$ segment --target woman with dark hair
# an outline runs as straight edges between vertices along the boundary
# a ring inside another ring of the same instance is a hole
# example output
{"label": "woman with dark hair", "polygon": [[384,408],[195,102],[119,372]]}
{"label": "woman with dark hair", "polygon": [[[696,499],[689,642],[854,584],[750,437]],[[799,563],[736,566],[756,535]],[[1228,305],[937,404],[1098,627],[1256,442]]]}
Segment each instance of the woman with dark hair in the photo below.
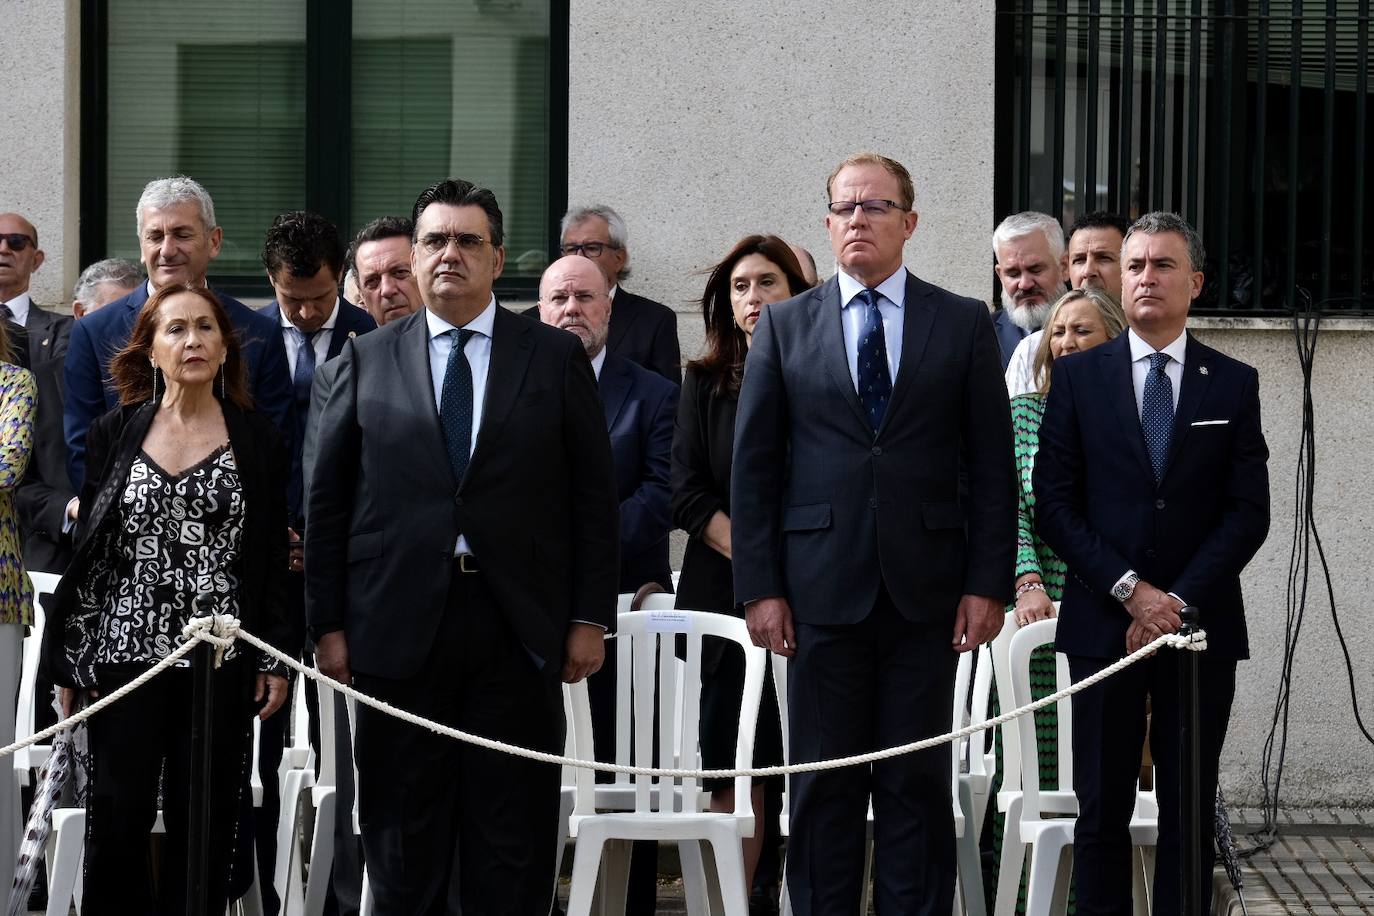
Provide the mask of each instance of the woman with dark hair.
{"label": "woman with dark hair", "polygon": [[[128,682],[181,646],[183,625],[202,608],[239,618],[245,627],[292,655],[297,648],[285,603],[288,456],[273,423],[251,410],[239,341],[216,295],[204,288],[169,284],[145,304],[125,345],[109,364],[122,404],[93,423],[88,438],[86,481],[80,501],[80,536],[73,561],[59,586],[44,637],[43,662],[62,691],[63,708],[70,712],[81,696],[108,692]],[[92,776],[87,805],[84,913],[180,913],[186,900],[191,671],[175,666],[88,721]],[[251,754],[251,715],[267,718],[283,704],[289,685],[282,666],[234,645],[217,671],[210,787],[210,880],[206,911],[223,912],[230,890],[249,876],[235,876],[231,851]],[[166,836],[154,891],[148,838],[157,813],[160,776]]]}
{"label": "woman with dark hair", "polygon": [[[710,272],[701,304],[706,330],[706,353],[686,365],[672,449],[673,522],[689,534],[676,600],[679,607],[744,616],[733,597],[729,508],[730,478],[737,401],[746,357],[755,327],[764,307],[810,289],[791,247],[775,235],[751,235],[741,240]],[[743,654],[734,646],[715,645],[716,653],[703,659],[700,738],[704,765],[708,768],[732,767],[744,675]],[[754,763],[759,766],[780,764],[783,758],[777,705],[769,678],[758,720]],[[744,840],[746,873],[751,886],[763,844],[763,781],[753,787],[753,807],[758,825],[752,838]],[[711,810],[727,812],[734,809],[733,781],[710,779]]]}
{"label": "woman with dark hair", "polygon": [[[21,674],[22,643],[27,627],[33,624],[31,584],[23,566],[21,537],[14,501],[15,491],[24,476],[31,453],[37,387],[35,377],[15,362],[5,321],[0,321],[0,696],[7,698],[0,706],[0,744],[9,744],[15,737],[15,701]],[[11,869],[17,858],[21,826],[17,793],[0,790],[0,866]]]}

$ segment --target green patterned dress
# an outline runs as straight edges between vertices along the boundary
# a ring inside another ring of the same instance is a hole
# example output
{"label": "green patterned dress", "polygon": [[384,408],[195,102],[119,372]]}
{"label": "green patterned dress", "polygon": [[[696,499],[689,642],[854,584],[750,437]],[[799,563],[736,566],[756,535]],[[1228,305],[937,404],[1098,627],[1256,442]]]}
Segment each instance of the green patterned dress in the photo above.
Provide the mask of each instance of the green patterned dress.
{"label": "green patterned dress", "polygon": [[[1019,578],[1030,573],[1039,574],[1050,600],[1058,602],[1062,598],[1067,566],[1041,539],[1035,527],[1035,498],[1032,486],[1032,474],[1039,443],[1039,432],[1045,409],[1045,397],[1037,392],[1013,397],[1010,402],[1014,435],[1015,458],[1019,483],[1018,540],[1015,576]],[[1052,706],[1034,713],[1039,746],[1039,770],[1041,787],[1050,791],[1058,788],[1057,714]],[[1039,699],[1055,691],[1056,685],[1056,661],[1053,649],[1047,646],[1033,653],[1030,665],[1032,698]],[[1003,766],[1000,728],[994,733],[997,767],[994,792],[1000,789]],[[994,818],[994,850],[1000,861],[1004,817],[999,813]],[[1025,884],[1023,878],[1016,912],[1024,912]],[[1014,605],[1008,605],[1006,626],[1015,627]],[[1000,714],[1000,706],[994,694],[993,715]],[[995,899],[995,879],[988,899]]]}

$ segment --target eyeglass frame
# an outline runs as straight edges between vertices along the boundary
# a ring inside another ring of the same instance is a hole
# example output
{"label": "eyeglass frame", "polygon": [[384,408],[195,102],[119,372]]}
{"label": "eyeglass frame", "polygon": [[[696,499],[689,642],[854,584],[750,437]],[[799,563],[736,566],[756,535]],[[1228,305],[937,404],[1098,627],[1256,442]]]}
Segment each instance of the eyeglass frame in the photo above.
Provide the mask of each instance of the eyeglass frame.
{"label": "eyeglass frame", "polygon": [[431,232],[422,237],[416,238],[413,244],[431,255],[438,254],[446,250],[450,243],[455,244],[460,252],[469,254],[478,252],[483,245],[491,243],[489,239],[474,233],[464,233],[450,234],[435,232]]}
{"label": "eyeglass frame", "polygon": [[[857,209],[862,208],[866,216],[872,217],[879,216],[885,216],[894,210],[901,212],[910,212],[910,208],[890,199],[875,199],[856,201],[830,201],[827,206],[828,213],[839,218],[851,219]],[[871,205],[883,205],[880,209],[871,209]],[[847,211],[834,209],[838,206],[842,208],[849,207]]]}
{"label": "eyeglass frame", "polygon": [[[622,247],[614,242],[606,242],[594,241],[577,244],[560,244],[559,249],[561,255],[565,256],[578,255],[594,260],[598,259],[607,250],[622,250]],[[589,249],[594,246],[598,249],[594,255]]]}
{"label": "eyeglass frame", "polygon": [[[21,252],[27,249],[31,246],[37,248],[37,240],[27,233],[0,233],[0,242],[6,243],[12,252]],[[16,245],[16,240],[22,240],[22,243]]]}

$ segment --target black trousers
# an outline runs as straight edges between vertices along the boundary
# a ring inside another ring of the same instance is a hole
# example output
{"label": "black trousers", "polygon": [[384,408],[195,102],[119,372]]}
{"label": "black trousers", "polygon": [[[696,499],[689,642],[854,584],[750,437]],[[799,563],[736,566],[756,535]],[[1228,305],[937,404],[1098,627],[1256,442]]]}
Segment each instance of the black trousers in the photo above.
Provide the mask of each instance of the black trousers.
{"label": "black trousers", "polygon": [[[553,895],[560,774],[557,767],[473,747],[358,706],[355,742],[363,846],[378,916],[436,916],[461,913],[488,916],[540,916],[548,912]],[[561,752],[565,733],[558,671],[539,671],[478,574],[463,574],[453,569],[445,615],[426,662],[414,676],[400,681],[354,673],[357,689],[422,716],[470,732],[545,751]]]}
{"label": "black trousers", "polygon": [[[170,916],[184,913],[189,859],[187,837],[189,795],[192,674],[188,669],[170,669],[87,722],[93,772],[87,809],[83,912],[88,915]],[[251,712],[244,698],[244,659],[229,662],[217,674],[210,782],[210,861],[207,912],[224,912],[231,884],[244,884],[247,876],[233,874],[235,836],[251,758]],[[158,809],[159,777],[163,775],[163,814],[166,835],[158,865],[159,887],[154,892],[150,834]],[[97,671],[101,691],[105,694],[130,681],[139,671],[122,668]]]}
{"label": "black trousers", "polygon": [[[1072,697],[1074,784],[1080,811],[1075,827],[1073,878],[1079,916],[1132,913],[1131,844],[1128,825],[1134,808],[1146,725],[1146,695],[1151,699],[1150,741],[1156,772],[1155,784],[1160,812],[1153,908],[1155,916],[1180,913],[1180,768],[1178,678],[1183,652],[1165,649]],[[1215,857],[1212,809],[1216,793],[1219,761],[1235,689],[1236,661],[1210,658],[1204,651],[1199,662],[1201,760],[1203,912],[1210,912],[1211,878]],[[1070,655],[1068,661],[1074,682],[1096,673],[1115,660]]]}
{"label": "black trousers", "polygon": [[[871,792],[874,811],[874,901],[878,914],[947,916],[952,907],[956,870],[951,791],[951,756],[947,745],[877,763],[793,776],[786,876],[792,907],[797,916],[854,916],[859,912],[868,803]],[[858,624],[838,626],[797,625],[797,653],[790,666],[788,684],[791,760],[802,762],[846,756],[906,743],[949,731],[956,657],[951,647],[952,623],[925,624],[909,622],[898,613],[883,588],[871,615]]]}

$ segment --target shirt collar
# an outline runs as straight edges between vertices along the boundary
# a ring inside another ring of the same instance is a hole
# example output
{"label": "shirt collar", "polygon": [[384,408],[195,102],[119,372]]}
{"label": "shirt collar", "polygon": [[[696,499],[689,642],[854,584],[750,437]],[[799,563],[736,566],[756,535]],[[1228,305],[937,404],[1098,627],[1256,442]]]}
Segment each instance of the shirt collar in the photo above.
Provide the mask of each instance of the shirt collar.
{"label": "shirt collar", "polygon": [[[903,308],[906,288],[906,268],[903,264],[890,276],[875,287],[880,294],[899,308]],[[848,306],[858,294],[867,287],[841,269],[836,274],[839,284],[842,308]]]}
{"label": "shirt collar", "polygon": [[[318,330],[332,330],[336,325],[339,312],[339,305],[340,299],[336,296],[336,303],[330,315]],[[290,321],[284,309],[278,304],[280,322],[281,328],[292,328],[296,327]]]}
{"label": "shirt collar", "polygon": [[596,378],[599,382],[600,377],[607,355],[607,349],[604,345],[596,356],[591,359],[591,364]]}
{"label": "shirt collar", "polygon": [[[1157,351],[1140,337],[1132,328],[1127,331],[1132,363],[1146,358]],[[1158,351],[1168,355],[1181,366],[1185,362],[1186,344],[1186,330],[1169,344]]]}
{"label": "shirt collar", "polygon": [[[496,306],[496,300],[493,293],[484,311],[462,327],[473,331],[490,339],[493,335]],[[426,307],[425,316],[430,339],[458,328],[445,320]]]}
{"label": "shirt collar", "polygon": [[615,295],[618,290],[618,283],[611,285],[608,291],[608,298],[614,299]]}
{"label": "shirt collar", "polygon": [[25,291],[4,303],[10,309],[14,323],[20,326],[25,326],[28,314],[33,304],[29,293]]}

